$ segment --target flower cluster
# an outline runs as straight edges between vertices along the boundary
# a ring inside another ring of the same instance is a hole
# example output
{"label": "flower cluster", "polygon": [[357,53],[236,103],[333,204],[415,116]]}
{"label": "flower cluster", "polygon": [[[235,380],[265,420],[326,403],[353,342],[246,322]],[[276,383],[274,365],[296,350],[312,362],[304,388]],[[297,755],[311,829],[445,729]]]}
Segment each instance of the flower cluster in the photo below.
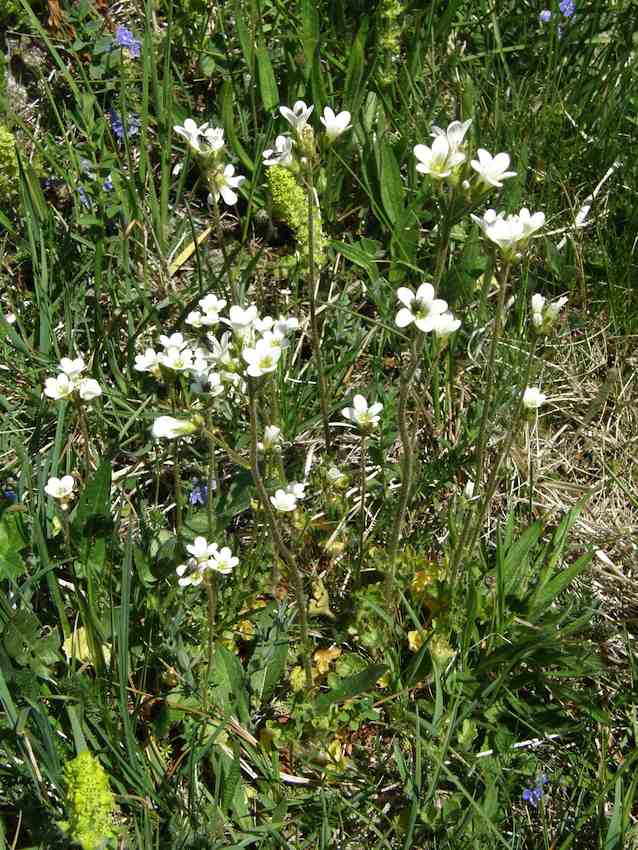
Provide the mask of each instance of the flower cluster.
{"label": "flower cluster", "polygon": [[197,536],[193,542],[185,547],[190,556],[186,563],[180,565],[175,569],[178,576],[178,584],[183,587],[190,585],[196,586],[202,583],[208,570],[224,575],[230,574],[235,566],[239,563],[239,559],[233,555],[229,547],[224,547],[220,549],[216,543],[209,543],[203,536]]}
{"label": "flower cluster", "polygon": [[115,108],[111,108],[109,114],[112,130],[115,136],[121,141],[126,137],[131,137],[138,134],[141,124],[139,116],[135,113],[131,113],[125,118],[119,114]]}
{"label": "flower cluster", "polygon": [[541,775],[538,780],[535,787],[525,789],[522,796],[524,801],[536,808],[543,797],[543,786],[549,782],[545,775]]}
{"label": "flower cluster", "polygon": [[45,382],[44,393],[47,397],[56,400],[78,398],[84,401],[90,401],[102,395],[102,389],[96,380],[82,377],[82,373],[87,369],[82,356],[74,359],[63,357],[59,364],[59,374],[54,378],[47,378]]}
{"label": "flower cluster", "polygon": [[493,209],[488,209],[481,218],[472,214],[472,219],[478,223],[486,238],[498,246],[505,259],[512,261],[520,257],[520,252],[525,249],[531,237],[545,225],[545,215],[541,212],[532,213],[525,207],[517,214],[506,215],[502,213],[498,213]]}
{"label": "flower cluster", "polygon": [[236,175],[234,166],[223,161],[225,145],[224,138],[224,129],[212,127],[207,123],[198,126],[194,120],[189,118],[185,120],[183,125],[175,125],[173,130],[187,140],[190,148],[200,159],[205,175],[210,193],[209,198],[217,202],[221,197],[226,204],[230,206],[235,205],[239,199],[235,190],[247,179],[241,175]]}
{"label": "flower cluster", "polygon": [[293,482],[284,489],[282,488],[276,490],[275,495],[270,497],[271,504],[278,512],[291,512],[296,510],[299,501],[305,499],[305,484],[301,482]]}
{"label": "flower cluster", "polygon": [[[264,165],[269,166],[279,165],[285,167],[293,167],[298,163],[295,154],[298,150],[302,157],[307,153],[308,141],[305,131],[309,126],[308,122],[315,106],[307,106],[303,100],[295,102],[292,109],[284,105],[279,108],[280,113],[293,129],[292,137],[287,135],[278,135],[275,140],[274,148],[265,149],[263,153]],[[337,114],[329,107],[325,107],[323,116],[320,120],[325,129],[325,134],[328,142],[333,142],[347,130],[351,128],[351,114],[347,111],[343,111]]]}
{"label": "flower cluster", "polygon": [[468,157],[465,137],[473,120],[466,121],[453,121],[446,130],[433,125],[431,134],[433,139],[431,147],[420,144],[414,146],[414,154],[417,160],[416,170],[422,174],[426,174],[434,180],[446,180],[456,187],[462,180],[464,188],[470,189],[474,188],[480,194],[495,188],[500,189],[507,178],[516,176],[516,171],[508,171],[510,164],[509,154],[499,152],[495,157],[483,148],[477,150],[477,159],[470,160],[469,166],[477,173],[473,187],[464,177],[469,175],[467,168]]}
{"label": "flower cluster", "polygon": [[130,57],[137,58],[140,56],[142,44],[141,40],[135,38],[132,32],[123,26],[119,25],[116,29],[115,36],[113,43],[113,46],[127,51]]}
{"label": "flower cluster", "polygon": [[564,296],[553,302],[548,302],[541,294],[537,293],[532,296],[531,302],[532,318],[532,323],[537,333],[545,335],[549,333],[553,327],[563,307],[567,302],[568,298]]}
{"label": "flower cluster", "polygon": [[405,328],[413,323],[421,332],[426,333],[434,332],[437,337],[445,339],[457,330],[462,323],[447,310],[447,302],[441,299],[436,298],[433,286],[429,283],[424,283],[414,292],[406,287],[400,287],[397,291],[397,298],[404,305],[398,312],[395,319],[396,325],[400,328]]}

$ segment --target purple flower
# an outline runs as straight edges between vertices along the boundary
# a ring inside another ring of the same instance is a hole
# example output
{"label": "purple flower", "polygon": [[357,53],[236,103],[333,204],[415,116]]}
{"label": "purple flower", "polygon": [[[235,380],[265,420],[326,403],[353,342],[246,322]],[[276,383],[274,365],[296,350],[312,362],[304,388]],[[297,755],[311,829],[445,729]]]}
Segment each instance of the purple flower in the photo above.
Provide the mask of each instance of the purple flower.
{"label": "purple flower", "polygon": [[6,489],[2,491],[2,499],[12,502],[16,500],[17,496],[15,491],[11,489]]}
{"label": "purple flower", "polygon": [[118,26],[115,33],[114,46],[126,49],[132,58],[137,58],[140,56],[141,48],[141,40],[134,38],[133,33],[129,30],[122,26]]}
{"label": "purple flower", "polygon": [[112,180],[111,175],[109,175],[104,179],[103,186],[103,190],[109,192],[113,189],[113,184]]}
{"label": "purple flower", "polygon": [[109,113],[112,130],[119,140],[123,140],[126,135],[133,136],[137,134],[141,123],[139,117],[133,113],[128,116],[126,126],[122,118],[116,110],[112,108]]}
{"label": "purple flower", "polygon": [[561,0],[559,7],[560,11],[566,18],[570,18],[574,14],[575,10],[575,0]]}
{"label": "purple flower", "polygon": [[551,20],[552,16],[552,12],[547,9],[543,9],[539,15],[539,19],[541,23],[547,23]]}
{"label": "purple flower", "polygon": [[194,484],[194,485],[189,498],[191,505],[202,505],[206,504],[208,493],[208,486],[204,483],[199,482]]}

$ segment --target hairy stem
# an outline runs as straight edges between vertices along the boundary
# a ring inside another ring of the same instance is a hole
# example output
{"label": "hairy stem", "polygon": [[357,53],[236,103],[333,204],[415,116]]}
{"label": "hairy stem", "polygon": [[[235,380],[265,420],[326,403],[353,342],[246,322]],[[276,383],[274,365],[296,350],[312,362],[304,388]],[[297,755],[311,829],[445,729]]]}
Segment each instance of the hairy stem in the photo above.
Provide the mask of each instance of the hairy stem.
{"label": "hairy stem", "polygon": [[212,665],[217,603],[217,583],[215,573],[209,572],[205,579],[208,603],[207,612],[208,637],[207,652],[207,661],[205,677],[202,683],[202,702],[204,713],[208,708],[208,695],[210,674]]}
{"label": "hairy stem", "polygon": [[[215,488],[217,484],[216,454],[215,443],[209,436],[209,455],[207,485],[206,499],[207,515],[207,523],[209,539],[213,537],[213,531],[215,524],[214,520],[213,501]],[[211,433],[213,429],[210,413],[207,418],[207,428]]]}
{"label": "hairy stem", "polygon": [[234,304],[239,304],[239,298],[236,284],[232,270],[232,266],[228,254],[221,220],[221,216],[218,199],[216,198],[214,190],[210,194],[212,200],[213,216],[215,228],[223,260],[224,267],[229,286],[230,295]]}
{"label": "hairy stem", "polygon": [[311,169],[308,169],[307,181],[308,209],[308,258],[309,280],[310,318],[313,354],[318,375],[319,396],[326,451],[330,451],[330,443],[329,422],[326,385],[321,352],[321,342],[316,313],[316,297],[317,281],[315,261],[315,245],[314,214],[315,196],[313,179]]}
{"label": "hairy stem", "polygon": [[366,435],[362,433],[361,438],[360,480],[360,537],[358,558],[356,570],[354,578],[355,585],[359,585],[364,557],[365,537],[365,509],[366,487],[366,468],[367,450]]}

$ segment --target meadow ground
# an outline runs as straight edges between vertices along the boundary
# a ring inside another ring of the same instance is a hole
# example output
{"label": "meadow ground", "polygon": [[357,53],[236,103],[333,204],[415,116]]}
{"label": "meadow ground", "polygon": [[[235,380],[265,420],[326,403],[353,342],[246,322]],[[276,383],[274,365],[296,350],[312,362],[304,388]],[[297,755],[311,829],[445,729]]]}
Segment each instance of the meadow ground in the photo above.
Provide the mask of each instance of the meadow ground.
{"label": "meadow ground", "polygon": [[636,677],[638,530],[637,246],[638,242],[638,8],[634,0],[525,2],[372,0],[147,0],[0,0],[0,848],[233,848],[603,850],[638,847]]}

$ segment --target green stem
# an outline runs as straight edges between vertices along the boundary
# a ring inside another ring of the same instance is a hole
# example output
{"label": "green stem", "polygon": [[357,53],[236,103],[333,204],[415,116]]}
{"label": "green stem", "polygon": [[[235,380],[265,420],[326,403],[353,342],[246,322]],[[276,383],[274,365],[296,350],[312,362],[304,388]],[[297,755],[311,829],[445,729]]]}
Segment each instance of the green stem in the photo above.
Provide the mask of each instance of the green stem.
{"label": "green stem", "polygon": [[307,687],[312,688],[312,674],[310,658],[310,645],[307,616],[306,600],[304,591],[302,578],[293,553],[285,543],[264,484],[259,467],[258,443],[257,401],[253,378],[248,377],[250,432],[250,466],[253,479],[264,513],[274,545],[281,559],[285,564],[294,587],[297,603],[302,646],[302,657]]}
{"label": "green stem", "polygon": [[367,452],[366,435],[362,433],[361,438],[360,482],[360,531],[359,554],[354,580],[355,585],[359,584],[361,575],[364,557],[365,537],[365,509],[366,487],[366,462]]}
{"label": "green stem", "polygon": [[[207,523],[209,539],[213,537],[213,531],[215,526],[213,506],[215,488],[217,485],[217,474],[215,448],[215,444],[213,440],[209,438],[209,455],[206,502],[207,512]],[[207,420],[207,427],[208,431],[213,432],[212,419],[209,413]]]}
{"label": "green stem", "polygon": [[[238,305],[239,301],[238,293],[229,256],[227,251],[224,232],[221,221],[221,215],[218,200],[215,195],[215,191],[211,191],[210,195],[212,199],[213,217],[216,233],[223,259],[224,268],[228,281],[230,294],[232,298],[232,303]],[[228,299],[228,293],[225,294]]]}
{"label": "green stem", "polygon": [[212,666],[217,602],[217,584],[216,575],[210,571],[205,581],[208,602],[207,611],[208,634],[207,655],[207,661],[205,677],[202,683],[202,703],[204,712],[208,711],[208,698],[210,674]]}
{"label": "green stem", "polygon": [[179,440],[174,440],[174,482],[175,504],[175,529],[177,538],[181,536],[182,528],[183,495],[181,483],[181,477],[179,465]]}
{"label": "green stem", "polygon": [[330,452],[330,443],[329,422],[326,385],[321,353],[321,342],[316,313],[316,291],[317,285],[315,259],[314,200],[314,185],[311,169],[308,169],[306,186],[308,198],[308,254],[310,314],[311,334],[314,360],[318,375],[320,405],[326,451]]}
{"label": "green stem", "polygon": [[78,419],[82,436],[86,478],[88,479],[91,473],[90,450],[90,441],[85,412],[82,402],[78,402]]}
{"label": "green stem", "polygon": [[536,334],[530,344],[524,376],[522,381],[518,388],[518,398],[511,426],[507,437],[486,484],[485,491],[481,498],[480,505],[475,525],[469,540],[466,556],[471,557],[479,535],[481,527],[498,484],[499,471],[504,460],[509,454],[523,415],[524,415],[523,400],[524,391],[528,384],[531,373],[536,343]]}
{"label": "green stem", "polygon": [[419,362],[418,338],[415,334],[412,340],[411,349],[411,356],[407,369],[401,374],[400,383],[398,417],[399,431],[403,454],[402,459],[402,480],[399,500],[388,551],[388,568],[385,579],[385,598],[392,600],[394,596],[394,582],[397,550],[403,527],[407,506],[412,485],[416,444],[410,433],[407,418],[407,407],[411,383]]}

